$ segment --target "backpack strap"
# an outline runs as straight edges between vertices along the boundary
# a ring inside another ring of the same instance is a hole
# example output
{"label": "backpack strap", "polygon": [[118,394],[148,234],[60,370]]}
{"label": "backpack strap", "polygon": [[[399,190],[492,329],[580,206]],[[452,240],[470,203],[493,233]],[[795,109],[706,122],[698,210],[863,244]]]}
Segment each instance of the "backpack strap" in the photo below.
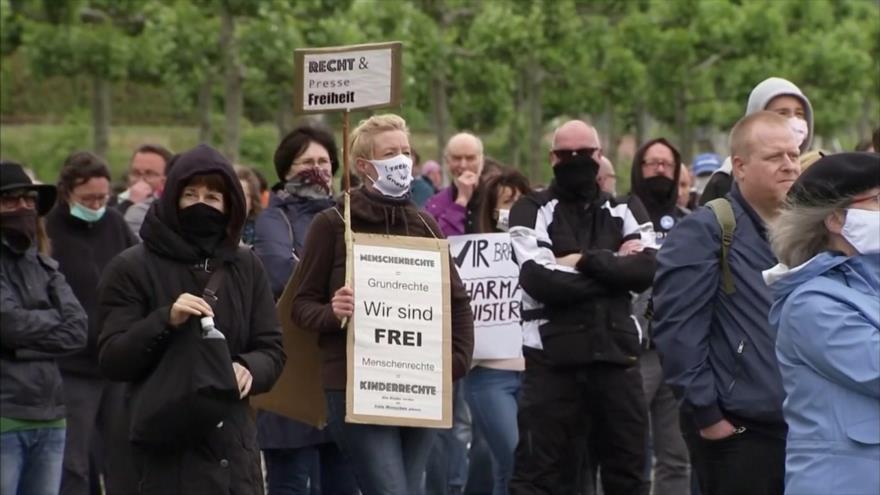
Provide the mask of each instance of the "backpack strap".
{"label": "backpack strap", "polygon": [[299,260],[295,250],[294,243],[294,236],[293,232],[292,225],[286,214],[286,213],[283,209],[279,208],[279,212],[282,218],[287,226],[288,230],[290,243],[291,247],[291,254],[294,260],[298,262]]}
{"label": "backpack strap", "polygon": [[733,235],[736,227],[736,219],[730,202],[725,198],[717,198],[706,203],[706,204],[713,212],[722,231],[722,241],[720,258],[721,266],[722,287],[725,293],[729,295],[735,293],[736,290],[729,262],[729,254],[733,239]]}

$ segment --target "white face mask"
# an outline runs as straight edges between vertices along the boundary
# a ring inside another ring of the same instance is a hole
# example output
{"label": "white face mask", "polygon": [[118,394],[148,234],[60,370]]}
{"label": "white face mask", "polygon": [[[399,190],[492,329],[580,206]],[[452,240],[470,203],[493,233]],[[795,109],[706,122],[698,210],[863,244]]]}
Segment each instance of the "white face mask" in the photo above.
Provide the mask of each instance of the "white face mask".
{"label": "white face mask", "polygon": [[791,117],[788,119],[788,123],[791,129],[794,133],[796,138],[797,144],[799,148],[806,138],[808,133],[808,125],[806,121],[798,117]]}
{"label": "white face mask", "polygon": [[385,196],[393,198],[400,198],[406,195],[410,191],[410,187],[412,180],[412,159],[406,155],[400,154],[392,158],[381,160],[368,160],[375,167],[378,179],[374,180],[368,176],[378,191]]}
{"label": "white face mask", "polygon": [[867,210],[851,208],[846,210],[846,217],[842,232],[843,237],[861,254],[880,252],[880,211]]}
{"label": "white face mask", "polygon": [[510,209],[499,209],[495,211],[497,211],[498,215],[496,226],[499,230],[506,232],[509,230],[509,217]]}

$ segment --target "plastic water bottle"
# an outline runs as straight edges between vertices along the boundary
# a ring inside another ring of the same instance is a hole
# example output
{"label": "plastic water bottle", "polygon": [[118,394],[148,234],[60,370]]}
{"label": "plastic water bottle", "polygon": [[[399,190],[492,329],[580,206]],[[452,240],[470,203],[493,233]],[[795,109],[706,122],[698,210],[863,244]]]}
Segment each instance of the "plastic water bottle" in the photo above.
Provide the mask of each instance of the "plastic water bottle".
{"label": "plastic water bottle", "polygon": [[200,319],[201,326],[202,330],[202,339],[221,339],[225,340],[225,336],[216,328],[214,322],[213,317],[209,316],[205,316]]}

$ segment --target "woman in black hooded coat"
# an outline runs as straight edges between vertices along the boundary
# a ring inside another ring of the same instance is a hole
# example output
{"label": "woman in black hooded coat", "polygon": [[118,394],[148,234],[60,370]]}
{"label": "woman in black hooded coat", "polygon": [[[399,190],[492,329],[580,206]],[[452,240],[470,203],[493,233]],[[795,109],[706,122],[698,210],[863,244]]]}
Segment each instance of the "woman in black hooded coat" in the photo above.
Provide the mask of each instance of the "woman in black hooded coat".
{"label": "woman in black hooded coat", "polygon": [[[230,163],[217,151],[203,144],[172,159],[163,195],[151,208],[139,233],[144,242],[120,254],[107,266],[99,290],[99,316],[101,323],[99,354],[101,371],[110,379],[131,382],[133,391],[154,370],[168,344],[182,332],[199,330],[199,315],[213,315],[216,326],[225,336],[242,399],[232,405],[225,420],[198,442],[167,451],[131,443],[131,456],[139,478],[138,489],[141,494],[262,494],[263,487],[255,425],[249,411],[248,396],[268,391],[281,373],[285,359],[272,293],[263,267],[251,250],[237,247],[245,216],[245,202],[241,186]],[[200,297],[213,271],[222,264],[226,273],[217,293],[217,303],[213,309]]]}

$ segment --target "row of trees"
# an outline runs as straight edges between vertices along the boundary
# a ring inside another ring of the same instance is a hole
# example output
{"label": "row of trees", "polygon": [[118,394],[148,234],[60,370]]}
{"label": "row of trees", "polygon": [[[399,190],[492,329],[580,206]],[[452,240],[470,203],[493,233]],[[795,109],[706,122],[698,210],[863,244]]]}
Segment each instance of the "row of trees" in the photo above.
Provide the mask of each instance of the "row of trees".
{"label": "row of trees", "polygon": [[433,130],[440,146],[454,129],[466,128],[492,137],[491,147],[501,159],[524,168],[537,178],[545,150],[541,143],[553,121],[563,116],[583,116],[598,124],[607,144],[630,132],[640,140],[661,128],[674,135],[686,157],[713,146],[711,139],[741,116],[751,87],[772,74],[793,80],[810,96],[816,110],[816,129],[821,136],[864,135],[880,120],[880,0],[589,0],[82,0],[32,1],[0,0],[1,55],[24,57],[36,78],[88,76],[92,82],[91,108],[96,151],[105,152],[111,120],[110,88],[122,79],[163,87],[181,107],[193,109],[202,141],[210,138],[214,106],[223,110],[223,149],[234,159],[238,154],[240,121],[244,113],[274,120],[281,133],[292,126],[293,50],[297,48],[395,40],[404,41],[405,104],[401,111],[408,119]]}

